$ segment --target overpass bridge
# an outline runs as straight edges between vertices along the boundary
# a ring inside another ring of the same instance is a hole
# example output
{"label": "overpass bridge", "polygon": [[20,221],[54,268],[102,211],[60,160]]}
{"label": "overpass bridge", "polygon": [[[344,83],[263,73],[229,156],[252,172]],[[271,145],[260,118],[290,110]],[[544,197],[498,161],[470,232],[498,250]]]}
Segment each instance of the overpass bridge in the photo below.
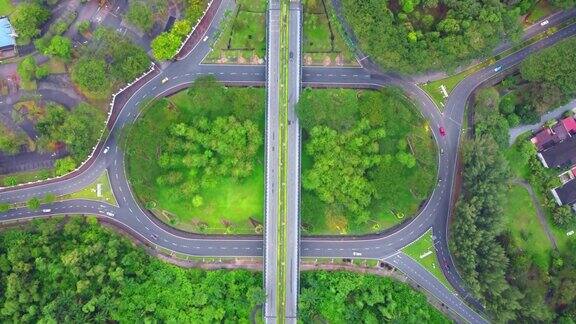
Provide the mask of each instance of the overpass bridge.
{"label": "overpass bridge", "polygon": [[300,153],[300,128],[295,108],[299,98],[301,82],[301,52],[300,48],[301,30],[301,5],[299,1],[277,0],[270,0],[268,10],[266,83],[267,89],[266,130],[265,222],[264,253],[265,263],[264,276],[266,297],[264,315],[267,323],[297,323],[297,299],[299,287],[299,253]]}

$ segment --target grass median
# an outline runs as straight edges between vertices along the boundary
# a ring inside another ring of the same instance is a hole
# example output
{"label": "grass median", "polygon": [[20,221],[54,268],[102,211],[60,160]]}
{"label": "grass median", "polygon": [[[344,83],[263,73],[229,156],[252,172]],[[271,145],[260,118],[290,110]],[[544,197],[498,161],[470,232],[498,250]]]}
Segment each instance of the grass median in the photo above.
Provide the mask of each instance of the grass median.
{"label": "grass median", "polygon": [[432,237],[432,231],[429,230],[417,240],[402,249],[403,252],[419,263],[443,284],[448,290],[453,291],[452,287],[447,280],[442,271],[438,262],[436,251],[434,245],[434,241]]}

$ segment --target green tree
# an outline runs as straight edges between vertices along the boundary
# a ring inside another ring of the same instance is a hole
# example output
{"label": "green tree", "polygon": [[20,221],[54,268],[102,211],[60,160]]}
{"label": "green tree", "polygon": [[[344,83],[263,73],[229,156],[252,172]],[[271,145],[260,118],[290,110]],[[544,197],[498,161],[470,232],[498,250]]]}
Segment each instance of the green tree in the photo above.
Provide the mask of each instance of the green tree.
{"label": "green tree", "polygon": [[68,60],[71,58],[72,50],[72,43],[70,39],[64,36],[56,35],[51,40],[49,45],[44,52],[45,54],[50,55],[64,59]]}
{"label": "green tree", "polygon": [[75,160],[71,157],[66,157],[56,160],[55,165],[55,172],[57,176],[65,175],[66,174],[72,171],[76,168],[77,164]]}
{"label": "green tree", "polygon": [[2,213],[6,212],[10,210],[10,204],[6,203],[0,203],[0,213]]}
{"label": "green tree", "polygon": [[38,67],[35,60],[33,56],[29,56],[24,59],[18,64],[17,71],[21,79],[27,81],[31,81],[35,79],[35,74]]}
{"label": "green tree", "polygon": [[40,200],[37,198],[36,197],[29,199],[27,202],[27,207],[31,210],[38,210],[40,206]]}
{"label": "green tree", "polygon": [[71,78],[82,90],[89,93],[102,94],[110,90],[111,86],[111,81],[106,70],[106,63],[103,59],[99,59],[87,57],[81,57],[74,65],[72,68]]}
{"label": "green tree", "polygon": [[91,27],[91,22],[88,20],[82,20],[78,25],[78,31],[83,34],[89,31]]}
{"label": "green tree", "polygon": [[154,57],[159,60],[168,60],[172,59],[175,55],[181,44],[181,39],[177,36],[171,33],[165,32],[158,36],[152,41],[151,46],[153,53]]}
{"label": "green tree", "polygon": [[152,29],[154,21],[152,11],[149,6],[142,2],[138,1],[134,1],[130,3],[130,5],[126,17],[128,21],[137,27],[146,32],[148,32]]}
{"label": "green tree", "polygon": [[380,162],[379,148],[377,142],[385,136],[384,128],[371,129],[368,120],[363,120],[347,132],[340,133],[327,127],[317,126],[311,130],[309,143],[305,147],[306,152],[314,159],[312,168],[303,175],[302,185],[305,189],[315,191],[322,201],[330,204],[335,203],[342,206],[355,215],[358,223],[363,223],[368,220],[369,216],[367,209],[375,193],[374,185],[367,179],[366,172]]}
{"label": "green tree", "polygon": [[40,33],[40,28],[41,24],[48,20],[51,15],[49,11],[40,5],[32,2],[33,3],[22,3],[16,7],[15,11],[11,15],[11,22],[20,39],[24,41],[24,43],[28,43],[30,39],[36,36]]}

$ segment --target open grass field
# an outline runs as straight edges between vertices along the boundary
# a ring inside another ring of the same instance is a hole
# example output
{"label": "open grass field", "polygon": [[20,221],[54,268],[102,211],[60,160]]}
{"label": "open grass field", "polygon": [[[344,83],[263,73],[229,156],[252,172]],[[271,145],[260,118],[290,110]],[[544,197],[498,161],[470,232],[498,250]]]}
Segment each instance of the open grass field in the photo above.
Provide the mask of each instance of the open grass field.
{"label": "open grass field", "polygon": [[332,52],[331,32],[329,26],[328,17],[324,14],[305,14],[303,30],[304,31],[305,39],[303,46],[304,53],[317,52]]}
{"label": "open grass field", "polygon": [[[264,154],[261,146],[255,158],[254,169],[248,177],[237,180],[233,178],[213,176],[214,186],[203,187],[200,192],[203,199],[201,206],[195,206],[192,201],[174,193],[174,187],[166,184],[160,185],[156,180],[163,173],[158,163],[158,156],[169,139],[166,134],[168,129],[177,123],[189,123],[199,118],[207,118],[211,120],[219,116],[234,116],[240,120],[251,120],[258,124],[259,129],[263,132],[264,114],[264,90],[251,88],[227,88],[213,81],[201,85],[195,84],[189,91],[184,90],[169,98],[153,103],[146,108],[136,123],[126,135],[126,150],[128,175],[135,193],[144,206],[151,209],[161,220],[183,230],[195,232],[212,233],[240,233],[247,234],[261,233],[261,224],[263,220],[264,188]],[[185,174],[191,171],[181,170]]]}
{"label": "open grass field", "polygon": [[453,291],[453,289],[442,272],[438,262],[432,237],[432,231],[428,230],[425,234],[416,241],[407,246],[402,249],[403,252],[419,263],[438,279],[443,284],[450,290]]}
{"label": "open grass field", "polygon": [[226,16],[221,25],[219,35],[217,39],[212,46],[212,50],[205,59],[205,63],[227,63],[250,64],[261,64],[265,55],[266,43],[266,16],[267,2],[264,0],[238,0],[235,11],[226,13]]}
{"label": "open grass field", "polygon": [[526,252],[541,268],[546,269],[550,266],[550,254],[552,246],[538,220],[535,207],[526,189],[517,185],[512,185],[506,194],[505,201],[503,205],[504,209],[503,213],[506,221],[506,228],[510,230],[511,236],[517,245]]}
{"label": "open grass field", "polygon": [[[437,163],[436,146],[427,123],[421,116],[417,108],[400,94],[393,92],[361,91],[344,89],[306,89],[303,93],[304,101],[310,95],[312,103],[319,115],[334,109],[341,111],[349,111],[369,109],[372,116],[365,116],[369,118],[382,119],[386,134],[379,144],[381,154],[387,162],[374,167],[365,176],[376,186],[376,193],[368,209],[371,218],[361,225],[339,205],[324,202],[312,191],[302,189],[302,229],[304,235],[350,234],[355,235],[381,231],[394,226],[414,216],[428,197],[436,181]],[[314,167],[314,158],[307,153],[306,148],[310,136],[305,132],[303,138],[301,167],[303,176]],[[394,160],[400,151],[399,142],[406,143],[406,148],[416,159],[415,167],[409,168]],[[354,124],[354,115],[345,118]]]}

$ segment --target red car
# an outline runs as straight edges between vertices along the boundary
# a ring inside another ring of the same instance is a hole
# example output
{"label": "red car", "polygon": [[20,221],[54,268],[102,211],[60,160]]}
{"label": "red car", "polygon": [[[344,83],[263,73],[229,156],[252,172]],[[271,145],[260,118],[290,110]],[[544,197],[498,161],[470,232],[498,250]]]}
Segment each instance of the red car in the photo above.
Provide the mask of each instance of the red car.
{"label": "red car", "polygon": [[439,132],[441,136],[445,136],[446,135],[446,131],[445,131],[444,127],[440,127],[439,130]]}

